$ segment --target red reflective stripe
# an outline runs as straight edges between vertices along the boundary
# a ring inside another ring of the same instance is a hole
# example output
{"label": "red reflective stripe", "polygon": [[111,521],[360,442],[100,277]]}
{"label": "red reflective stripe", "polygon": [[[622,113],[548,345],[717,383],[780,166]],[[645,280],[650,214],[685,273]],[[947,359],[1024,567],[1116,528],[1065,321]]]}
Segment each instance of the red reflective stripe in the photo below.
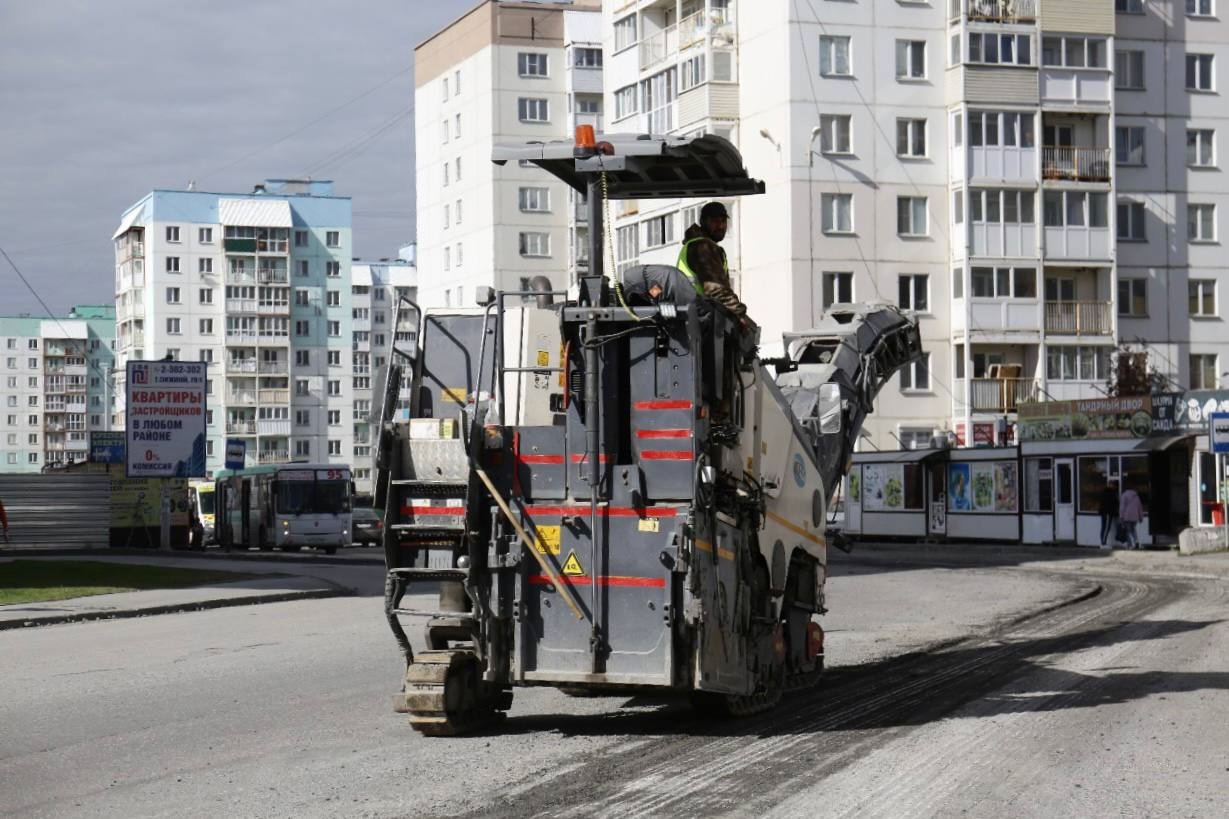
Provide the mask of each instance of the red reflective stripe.
{"label": "red reflective stripe", "polygon": [[461,506],[409,506],[410,513],[417,515],[443,515],[460,516],[465,515],[466,511],[465,507]]}
{"label": "red reflective stripe", "polygon": [[638,401],[633,403],[633,408],[640,410],[684,410],[693,408],[693,403],[688,400],[649,400],[647,401]]}
{"label": "red reflective stripe", "polygon": [[[599,585],[610,587],[636,587],[665,588],[666,580],[662,578],[619,576],[600,576],[596,579]],[[569,585],[588,584],[593,579],[587,575],[570,576],[561,574],[560,579]],[[532,585],[551,585],[552,581],[546,575],[531,575],[528,579]]]}
{"label": "red reflective stripe", "polygon": [[526,464],[535,464],[562,465],[564,462],[564,456],[558,455],[526,454],[522,453],[517,456],[519,461]]}
{"label": "red reflective stripe", "polygon": [[[678,513],[677,507],[656,507],[639,509],[632,507],[602,507],[598,506],[598,514],[616,517],[676,517]],[[587,516],[592,509],[588,506],[533,506],[525,507],[525,514],[544,517],[581,516]]]}
{"label": "red reflective stripe", "polygon": [[641,429],[636,431],[636,437],[642,439],[683,439],[692,437],[692,430],[683,428],[678,429]]}
{"label": "red reflective stripe", "polygon": [[670,451],[649,450],[645,451],[641,451],[640,456],[643,460],[694,460],[693,454],[689,451]]}
{"label": "red reflective stripe", "polygon": [[[587,457],[583,454],[572,454],[569,459],[573,463],[584,463]],[[599,453],[598,458],[599,463],[605,463],[609,461],[609,456]]]}

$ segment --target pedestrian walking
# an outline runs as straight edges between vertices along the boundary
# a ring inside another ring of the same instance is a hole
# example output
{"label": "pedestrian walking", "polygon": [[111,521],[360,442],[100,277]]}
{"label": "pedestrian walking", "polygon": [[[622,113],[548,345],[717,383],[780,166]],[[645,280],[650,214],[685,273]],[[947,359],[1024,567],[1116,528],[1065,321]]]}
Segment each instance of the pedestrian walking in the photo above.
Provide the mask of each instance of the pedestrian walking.
{"label": "pedestrian walking", "polygon": [[1143,517],[1144,511],[1142,499],[1134,489],[1128,488],[1121,495],[1119,510],[1119,517],[1125,532],[1125,538],[1128,549],[1138,549],[1138,542],[1136,528]]}
{"label": "pedestrian walking", "polygon": [[1110,538],[1116,534],[1120,503],[1116,485],[1114,481],[1108,481],[1101,493],[1099,503],[1099,510],[1101,521],[1101,547],[1107,547]]}
{"label": "pedestrian walking", "polygon": [[9,536],[9,525],[7,515],[2,500],[0,500],[0,527],[3,531],[4,541],[6,544],[10,543]]}

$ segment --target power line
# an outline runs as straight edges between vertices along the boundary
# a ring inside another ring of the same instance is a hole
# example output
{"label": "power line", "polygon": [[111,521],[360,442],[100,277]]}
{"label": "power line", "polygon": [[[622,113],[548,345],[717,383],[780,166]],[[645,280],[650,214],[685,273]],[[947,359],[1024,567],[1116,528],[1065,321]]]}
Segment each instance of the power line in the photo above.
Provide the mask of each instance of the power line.
{"label": "power line", "polygon": [[306,169],[305,175],[310,175],[321,169],[341,160],[349,161],[355,157],[372,144],[381,136],[404,119],[413,115],[415,106],[411,105],[407,110],[399,112],[356,140],[329,154],[324,158],[313,163]]}
{"label": "power line", "polygon": [[51,319],[54,320],[64,334],[64,338],[69,339],[74,338],[65,327],[57,316],[53,312],[38,292],[14,262],[1,245],[0,248],[0,253],[43,308]]}

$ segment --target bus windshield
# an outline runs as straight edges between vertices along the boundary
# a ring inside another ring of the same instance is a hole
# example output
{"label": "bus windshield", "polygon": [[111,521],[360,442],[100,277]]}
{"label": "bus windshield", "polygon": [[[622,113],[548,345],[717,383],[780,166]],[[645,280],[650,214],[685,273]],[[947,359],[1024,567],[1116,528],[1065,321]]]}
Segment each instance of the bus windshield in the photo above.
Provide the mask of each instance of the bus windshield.
{"label": "bus windshield", "polygon": [[350,486],[348,481],[340,480],[320,480],[316,482],[315,509],[318,513],[335,514],[350,511]]}
{"label": "bus windshield", "polygon": [[200,491],[198,490],[196,494],[198,499],[200,514],[205,515],[211,515],[215,513],[215,492],[209,491]]}
{"label": "bus windshield", "polygon": [[286,515],[319,514],[336,514],[350,511],[350,490],[348,481],[336,480],[279,480],[277,484],[277,512]]}

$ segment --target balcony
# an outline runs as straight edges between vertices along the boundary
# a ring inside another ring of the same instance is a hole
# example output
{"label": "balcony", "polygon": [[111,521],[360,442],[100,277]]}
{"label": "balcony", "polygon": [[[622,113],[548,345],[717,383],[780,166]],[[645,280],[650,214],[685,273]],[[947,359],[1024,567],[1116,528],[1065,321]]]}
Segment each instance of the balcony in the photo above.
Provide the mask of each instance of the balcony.
{"label": "balcony", "polygon": [[285,315],[289,313],[290,309],[289,302],[277,302],[261,301],[258,306],[258,313],[266,315]]}
{"label": "balcony", "polygon": [[258,422],[257,430],[259,434],[263,436],[289,436],[291,429],[291,423],[289,419],[263,419]]}
{"label": "balcony", "polygon": [[1114,332],[1113,319],[1114,303],[1101,302],[1049,301],[1044,304],[1045,314],[1045,328],[1047,333],[1053,335],[1082,336],[1112,336]]}
{"label": "balcony", "polygon": [[256,434],[256,423],[253,421],[234,421],[226,423],[226,430],[227,434],[236,435],[252,435]]}
{"label": "balcony", "polygon": [[231,359],[227,361],[226,370],[227,374],[256,374],[257,370],[257,361],[253,358],[246,358],[244,359]]}
{"label": "balcony", "polygon": [[260,284],[277,283],[287,284],[289,279],[288,273],[288,269],[280,268],[262,268],[258,270],[258,280]]}
{"label": "balcony", "polygon": [[1049,181],[1110,182],[1112,170],[1110,148],[1073,147],[1061,147],[1047,146],[1042,148],[1042,175],[1044,180]]}
{"label": "balcony", "polygon": [[263,375],[288,375],[288,361],[284,360],[277,360],[275,361],[262,361],[259,365],[259,372]]}
{"label": "balcony", "polygon": [[1005,23],[1022,23],[1035,21],[1037,16],[1037,0],[967,0],[967,16],[970,21]]}
{"label": "balcony", "polygon": [[988,412],[1003,413],[1016,412],[1021,403],[1036,401],[1040,391],[1039,383],[1033,378],[973,378],[971,382],[971,392],[972,408],[974,412]]}
{"label": "balcony", "polygon": [[231,268],[227,270],[226,279],[226,284],[255,284],[256,280],[256,276],[255,271],[244,268]]}
{"label": "balcony", "polygon": [[658,64],[663,62],[670,56],[676,53],[678,49],[678,32],[675,26],[670,27],[642,40],[639,45],[639,64],[641,70],[647,70]]}
{"label": "balcony", "polygon": [[[699,42],[703,42],[706,38],[724,27],[731,27],[732,19],[728,9],[715,9],[706,16],[702,10],[682,19],[677,26],[678,49],[683,49]],[[723,30],[721,34],[728,34]]]}
{"label": "balcony", "polygon": [[226,299],[225,306],[227,314],[255,314],[257,311],[257,303],[255,299]]}
{"label": "balcony", "polygon": [[242,342],[246,344],[254,344],[257,337],[257,332],[254,328],[250,329],[228,328],[226,332],[227,343]]}
{"label": "balcony", "polygon": [[264,405],[271,404],[288,404],[290,399],[288,389],[262,389],[258,391],[260,404]]}
{"label": "balcony", "polygon": [[289,454],[287,449],[260,449],[258,460],[260,464],[281,463],[289,462]]}
{"label": "balcony", "polygon": [[231,406],[254,406],[256,402],[256,395],[253,391],[247,390],[236,390],[229,392],[227,400],[227,404]]}

